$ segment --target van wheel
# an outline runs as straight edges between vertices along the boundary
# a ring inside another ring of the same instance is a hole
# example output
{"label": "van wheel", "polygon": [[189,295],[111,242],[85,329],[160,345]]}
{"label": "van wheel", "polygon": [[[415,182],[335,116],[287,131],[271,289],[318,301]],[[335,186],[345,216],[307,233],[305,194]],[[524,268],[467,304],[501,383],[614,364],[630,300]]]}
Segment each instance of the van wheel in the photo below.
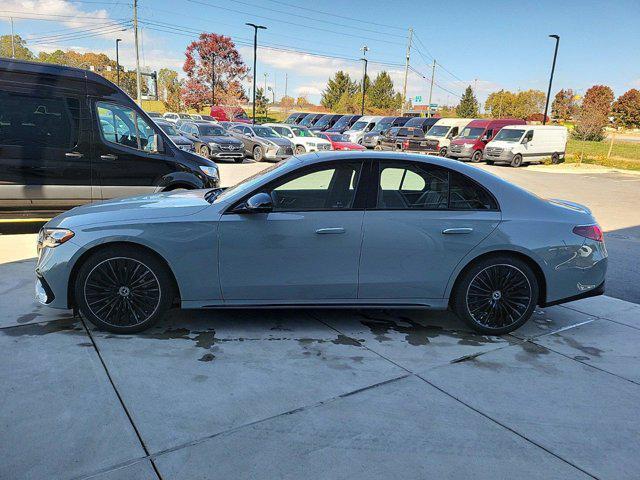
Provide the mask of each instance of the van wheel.
{"label": "van wheel", "polygon": [[516,168],[521,166],[522,164],[522,155],[520,154],[516,154],[512,159],[512,160],[510,163],[511,166]]}
{"label": "van wheel", "polygon": [[206,158],[209,158],[210,152],[208,147],[206,146],[202,146],[200,149],[200,155]]}
{"label": "van wheel", "polygon": [[560,163],[560,159],[558,153],[553,153],[551,157],[551,163],[555,165]]}
{"label": "van wheel", "polygon": [[483,157],[482,151],[478,150],[476,151],[475,151],[471,158],[471,162],[476,163],[478,163],[482,161],[482,157]]}
{"label": "van wheel", "polygon": [[100,329],[116,333],[134,333],[147,329],[161,319],[171,306],[173,299],[173,283],[168,268],[150,253],[131,247],[109,247],[92,255],[81,265],[76,278],[74,292],[75,303],[83,317]]}
{"label": "van wheel", "polygon": [[453,296],[452,307],[457,316],[477,332],[490,335],[500,335],[508,333],[522,326],[531,316],[536,306],[539,289],[535,275],[526,263],[515,257],[504,255],[484,259],[477,262],[465,271],[457,282]]}
{"label": "van wheel", "polygon": [[263,152],[262,147],[258,146],[255,146],[253,150],[253,157],[256,162],[258,162],[262,161],[263,157]]}
{"label": "van wheel", "polygon": [[439,155],[443,157],[446,157],[447,153],[447,149],[448,148],[444,147],[439,150]]}
{"label": "van wheel", "polygon": [[305,147],[301,145],[297,145],[295,148],[295,154],[297,155],[304,154],[306,151]]}

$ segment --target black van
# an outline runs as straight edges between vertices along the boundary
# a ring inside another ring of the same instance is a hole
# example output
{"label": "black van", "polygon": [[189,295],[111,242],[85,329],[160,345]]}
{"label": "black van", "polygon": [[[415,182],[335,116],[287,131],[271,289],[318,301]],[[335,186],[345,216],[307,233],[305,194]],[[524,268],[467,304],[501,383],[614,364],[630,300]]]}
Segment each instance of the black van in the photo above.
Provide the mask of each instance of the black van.
{"label": "black van", "polygon": [[405,127],[420,128],[425,134],[437,121],[442,118],[428,117],[411,117],[404,125]]}
{"label": "black van", "polygon": [[0,59],[0,210],[60,210],[84,203],[116,197],[177,189],[211,188],[219,186],[218,168],[214,162],[177,147],[170,139],[130,97],[108,80],[90,71],[58,65]]}

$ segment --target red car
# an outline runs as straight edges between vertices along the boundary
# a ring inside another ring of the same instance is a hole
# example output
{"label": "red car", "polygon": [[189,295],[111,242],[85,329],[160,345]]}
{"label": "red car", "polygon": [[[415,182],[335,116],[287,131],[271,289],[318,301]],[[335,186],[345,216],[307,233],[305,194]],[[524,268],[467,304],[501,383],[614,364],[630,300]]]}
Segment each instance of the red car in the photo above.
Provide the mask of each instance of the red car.
{"label": "red car", "polygon": [[366,147],[349,141],[347,136],[337,133],[313,132],[319,137],[327,140],[331,143],[333,150],[339,151],[352,150],[366,150]]}
{"label": "red car", "polygon": [[251,123],[251,121],[244,110],[242,108],[238,107],[233,110],[233,118],[231,119],[228,115],[224,108],[219,106],[211,107],[210,114],[212,117],[219,121],[231,121],[241,123]]}

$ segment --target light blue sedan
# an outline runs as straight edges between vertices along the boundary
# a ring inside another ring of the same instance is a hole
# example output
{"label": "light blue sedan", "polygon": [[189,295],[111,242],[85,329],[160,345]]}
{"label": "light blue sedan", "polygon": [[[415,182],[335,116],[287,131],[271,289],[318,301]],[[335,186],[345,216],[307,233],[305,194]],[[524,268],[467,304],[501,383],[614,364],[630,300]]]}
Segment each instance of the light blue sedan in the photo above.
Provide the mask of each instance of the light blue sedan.
{"label": "light blue sedan", "polygon": [[536,307],[602,294],[608,257],[601,230],[587,208],[567,201],[545,200],[476,167],[438,157],[376,152],[332,152],[291,157],[228,189],[184,191],[120,199],[78,207],[49,221],[39,234],[36,295],[40,302],[55,308],[76,309],[99,328],[120,333],[139,332],[154,324],[170,309],[297,306],[450,308],[474,329],[485,334],[503,334],[524,325]]}

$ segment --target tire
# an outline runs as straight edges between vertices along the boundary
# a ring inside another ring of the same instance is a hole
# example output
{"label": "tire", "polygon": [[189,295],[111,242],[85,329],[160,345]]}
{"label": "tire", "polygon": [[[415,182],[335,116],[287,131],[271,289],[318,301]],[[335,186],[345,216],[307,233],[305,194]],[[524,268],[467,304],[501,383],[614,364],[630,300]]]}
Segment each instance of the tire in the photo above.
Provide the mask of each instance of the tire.
{"label": "tire", "polygon": [[374,150],[379,151],[383,150],[382,149],[382,146],[379,144],[377,144],[374,148]]}
{"label": "tire", "polygon": [[258,146],[255,146],[252,151],[253,157],[253,159],[257,162],[259,162],[263,160],[263,151],[262,147]]}
{"label": "tire", "polygon": [[483,155],[482,151],[480,150],[476,150],[478,151],[475,151],[471,158],[471,162],[474,163],[478,163],[482,161]]}
{"label": "tire", "polygon": [[512,160],[510,163],[511,166],[515,168],[520,167],[522,164],[522,155],[520,154],[516,154],[512,159]]}
{"label": "tire", "polygon": [[485,163],[488,165],[494,165],[494,161],[490,160],[485,160]]}
{"label": "tire", "polygon": [[513,331],[526,323],[534,312],[538,297],[539,287],[535,274],[525,262],[516,257],[501,255],[483,259],[473,264],[463,272],[456,283],[453,294],[452,307],[457,316],[474,330],[482,334],[493,335],[502,335]]}
{"label": "tire", "polygon": [[297,156],[298,155],[306,153],[306,148],[302,145],[297,145],[294,152]]}
{"label": "tire", "polygon": [[551,157],[551,163],[555,165],[561,163],[558,153],[553,153]]}
{"label": "tire", "polygon": [[446,147],[444,147],[439,150],[439,155],[443,157],[446,157],[448,151]]}
{"label": "tire", "polygon": [[210,154],[209,148],[207,146],[203,145],[200,149],[199,151],[200,155],[206,158],[209,158]]}
{"label": "tire", "polygon": [[153,255],[143,250],[128,246],[114,246],[99,251],[87,258],[78,270],[73,293],[76,306],[82,315],[99,329],[122,334],[140,332],[152,326],[164,316],[171,306],[174,296],[173,280],[167,267]]}

